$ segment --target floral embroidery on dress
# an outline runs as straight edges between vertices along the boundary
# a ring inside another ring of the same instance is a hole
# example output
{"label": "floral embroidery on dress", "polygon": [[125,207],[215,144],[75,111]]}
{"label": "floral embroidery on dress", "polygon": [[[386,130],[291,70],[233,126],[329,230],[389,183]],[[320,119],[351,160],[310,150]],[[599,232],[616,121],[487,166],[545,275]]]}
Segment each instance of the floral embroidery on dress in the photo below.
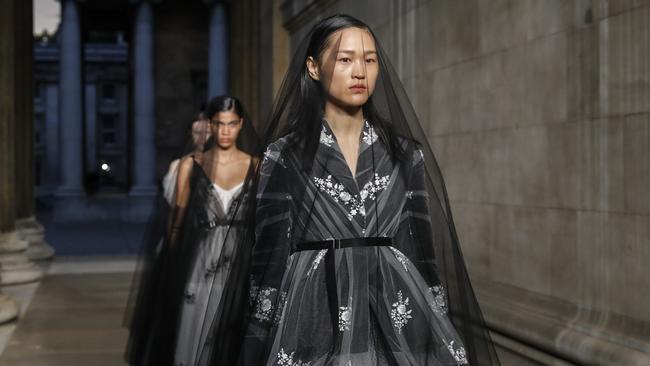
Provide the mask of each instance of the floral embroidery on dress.
{"label": "floral embroidery on dress", "polygon": [[400,251],[397,249],[393,247],[389,247],[389,248],[395,255],[397,260],[401,263],[404,270],[408,272],[408,265],[410,262],[408,258]]}
{"label": "floral embroidery on dress", "polygon": [[433,300],[429,305],[434,312],[439,315],[443,315],[447,314],[448,310],[445,290],[442,285],[435,285],[437,286],[430,287],[429,290],[433,298]]}
{"label": "floral embroidery on dress", "polygon": [[331,175],[329,175],[325,178],[314,177],[314,181],[317,188],[331,196],[334,201],[342,203],[349,208],[348,219],[351,220],[355,215],[360,214],[365,215],[365,208],[361,209],[363,206],[363,202],[360,202],[357,198],[346,191],[343,184],[334,182]]}
{"label": "floral embroidery on dress", "polygon": [[314,177],[314,181],[317,188],[331,196],[334,201],[342,203],[348,210],[348,220],[351,221],[354,216],[359,215],[366,216],[365,203],[366,198],[375,201],[379,192],[385,189],[388,185],[390,176],[388,175],[381,177],[375,173],[374,179],[367,182],[357,195],[353,195],[346,191],[343,184],[334,182],[331,174],[324,178]]}
{"label": "floral embroidery on dress", "polygon": [[320,143],[321,143],[329,147],[331,147],[334,142],[334,140],[333,135],[327,133],[327,129],[323,126],[321,131],[320,138]]}
{"label": "floral embroidery on dress", "polygon": [[368,131],[364,130],[362,139],[365,144],[369,146],[373,144],[378,138],[377,134],[375,133],[374,128],[370,125],[368,121],[365,121],[365,126],[367,130]]}
{"label": "floral embroidery on dress", "polygon": [[349,331],[351,326],[352,314],[352,298],[349,298],[348,302],[348,306],[341,306],[339,309],[339,331],[343,332],[344,331]]}
{"label": "floral embroidery on dress", "polygon": [[375,172],[374,178],[366,183],[360,191],[360,195],[362,200],[370,199],[374,201],[378,193],[386,188],[389,182],[390,175],[388,175],[381,177]]}
{"label": "floral embroidery on dress", "polygon": [[401,290],[397,291],[398,301],[392,304],[391,317],[393,321],[393,325],[398,331],[400,333],[403,326],[405,326],[412,317],[411,314],[412,310],[408,309],[409,303],[409,297],[404,298]]}
{"label": "floral embroidery on dress", "polygon": [[324,257],[326,255],[327,249],[323,249],[318,252],[316,256],[312,262],[311,266],[307,273],[307,277],[309,277],[316,268],[317,268]]}
{"label": "floral embroidery on dress", "polygon": [[255,304],[255,312],[253,316],[257,319],[261,321],[271,321],[273,314],[273,304],[271,298],[278,290],[274,288],[265,287],[258,290],[256,294],[254,302]]}
{"label": "floral embroidery on dress", "polygon": [[307,366],[311,365],[311,362],[303,362],[299,360],[294,360],[294,356],[295,352],[290,353],[292,354],[287,354],[284,350],[282,347],[277,355],[278,358],[277,363],[278,366]]}
{"label": "floral embroidery on dress", "polygon": [[331,174],[324,178],[314,177],[315,185],[322,191],[328,194],[333,198],[335,202],[339,202],[339,200],[345,203],[349,201],[352,197],[349,193],[345,191],[343,184],[333,182]]}
{"label": "floral embroidery on dress", "polygon": [[453,340],[447,345],[448,349],[454,358],[457,363],[462,364],[468,364],[465,348],[461,346],[457,347],[454,346],[455,341]]}

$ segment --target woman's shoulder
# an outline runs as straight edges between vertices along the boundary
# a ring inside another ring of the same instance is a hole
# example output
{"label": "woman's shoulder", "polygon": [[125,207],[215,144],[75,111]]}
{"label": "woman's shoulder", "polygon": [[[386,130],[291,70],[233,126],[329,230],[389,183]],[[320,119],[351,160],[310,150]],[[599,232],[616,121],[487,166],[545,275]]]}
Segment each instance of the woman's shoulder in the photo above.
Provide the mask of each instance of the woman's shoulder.
{"label": "woman's shoulder", "polygon": [[197,160],[198,158],[191,154],[189,154],[178,159],[177,166],[179,170],[184,170],[188,171],[192,169],[195,162],[199,163],[198,162]]}
{"label": "woman's shoulder", "polygon": [[281,137],[272,142],[267,146],[266,151],[269,152],[281,152],[286,148],[288,147],[291,141],[293,141],[293,132],[292,134],[288,134]]}

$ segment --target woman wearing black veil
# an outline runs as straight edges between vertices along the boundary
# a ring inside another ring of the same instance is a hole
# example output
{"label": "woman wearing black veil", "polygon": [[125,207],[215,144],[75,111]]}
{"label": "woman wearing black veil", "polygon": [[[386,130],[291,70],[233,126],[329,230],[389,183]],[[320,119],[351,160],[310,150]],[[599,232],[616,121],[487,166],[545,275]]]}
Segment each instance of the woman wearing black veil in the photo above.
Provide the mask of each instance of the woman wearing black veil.
{"label": "woman wearing black veil", "polygon": [[[265,135],[266,148],[260,170],[256,207],[256,238],[251,260],[250,295],[246,334],[239,352],[235,346],[230,351],[243,365],[495,365],[499,362],[472,289],[460,249],[442,176],[407,96],[369,26],[347,15],[336,15],[318,22],[298,49],[278,96]],[[238,314],[235,308],[232,313],[222,313],[225,319]],[[212,361],[214,365],[235,364]]]}
{"label": "woman wearing black veil", "polygon": [[[254,236],[251,224],[253,211],[251,190],[258,162],[258,140],[252,125],[239,101],[235,97],[222,96],[211,99],[204,114],[208,117],[211,136],[204,148],[183,156],[177,166],[175,189],[159,199],[158,209],[154,213],[144,249],[136,275],[132,297],[134,313],[131,323],[127,359],[130,365],[173,365],[184,366],[204,364],[205,354],[211,353],[217,339],[223,338],[222,333],[236,331],[230,324],[242,324],[243,318],[231,318],[232,323],[221,323],[222,328],[212,327],[213,322],[235,297],[247,298],[245,293],[233,287],[228,288],[227,283],[247,272],[247,265]],[[174,208],[166,206],[170,196]]]}

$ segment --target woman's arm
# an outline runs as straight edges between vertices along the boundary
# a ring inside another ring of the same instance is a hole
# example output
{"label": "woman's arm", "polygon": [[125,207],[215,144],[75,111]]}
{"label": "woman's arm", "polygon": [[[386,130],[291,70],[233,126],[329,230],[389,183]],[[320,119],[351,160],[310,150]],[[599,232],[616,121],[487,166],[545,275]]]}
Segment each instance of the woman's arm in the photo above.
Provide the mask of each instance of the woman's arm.
{"label": "woman's arm", "polygon": [[176,185],[176,191],[174,207],[170,218],[169,241],[172,246],[175,243],[186,211],[190,195],[190,177],[193,167],[194,162],[193,157],[187,155],[179,164]]}

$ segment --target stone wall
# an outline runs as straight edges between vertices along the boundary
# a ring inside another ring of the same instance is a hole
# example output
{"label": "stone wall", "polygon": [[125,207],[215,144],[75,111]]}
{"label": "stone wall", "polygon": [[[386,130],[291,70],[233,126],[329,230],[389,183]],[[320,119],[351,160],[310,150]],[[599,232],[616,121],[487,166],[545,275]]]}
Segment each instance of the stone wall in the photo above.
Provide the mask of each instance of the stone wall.
{"label": "stone wall", "polygon": [[335,12],[347,12],[368,22],[380,37],[410,96],[443,170],[466,260],[504,364],[552,364],[635,365],[650,364],[650,291],[650,189],[650,0],[374,0],[342,1],[289,0],[282,5],[293,48],[317,19]]}

